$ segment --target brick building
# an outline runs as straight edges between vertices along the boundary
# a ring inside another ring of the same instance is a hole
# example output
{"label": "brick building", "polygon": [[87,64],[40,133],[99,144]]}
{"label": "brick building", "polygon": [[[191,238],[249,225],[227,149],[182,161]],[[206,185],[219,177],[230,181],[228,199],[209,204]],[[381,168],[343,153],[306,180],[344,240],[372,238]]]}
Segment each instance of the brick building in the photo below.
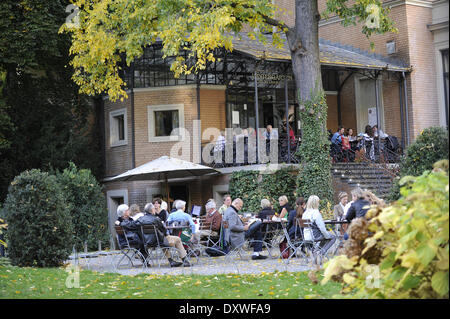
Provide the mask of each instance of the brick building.
{"label": "brick building", "polygon": [[[264,128],[268,123],[281,130],[288,119],[297,137],[301,132],[290,65],[290,57],[287,48],[279,50],[248,39],[244,33],[242,41],[236,40],[233,53],[220,52],[221,60],[209,65],[206,71],[199,75],[187,75],[175,80],[169,69],[171,58],[162,59],[161,49],[158,44],[146,49],[143,56],[122,74],[130,85],[127,101],[111,103],[106,95],[102,100],[102,113],[104,125],[104,141],[105,187],[111,221],[115,219],[115,208],[121,203],[138,203],[142,206],[156,196],[163,193],[163,185],[160,181],[108,182],[110,178],[164,155],[179,157],[192,162],[202,162],[206,143],[216,140],[218,131],[227,128]],[[328,105],[328,129],[335,131],[339,125],[353,128],[360,133],[367,124],[379,124],[383,131],[398,138],[404,147],[425,127],[448,124],[448,16],[443,15],[442,7],[448,6],[448,1],[383,1],[391,7],[391,15],[400,33],[374,36],[375,52],[369,52],[369,42],[357,27],[343,27],[335,16],[320,23],[320,46],[323,82]],[[221,175],[189,179],[169,180],[171,198],[184,198],[190,205],[203,205],[208,198],[215,198],[219,204],[221,196],[227,192],[230,173],[237,169],[261,169],[260,165],[220,168]],[[294,23],[290,6],[294,1],[278,0],[278,4],[288,10],[283,18],[289,24]],[[323,11],[325,0],[318,0]]]}

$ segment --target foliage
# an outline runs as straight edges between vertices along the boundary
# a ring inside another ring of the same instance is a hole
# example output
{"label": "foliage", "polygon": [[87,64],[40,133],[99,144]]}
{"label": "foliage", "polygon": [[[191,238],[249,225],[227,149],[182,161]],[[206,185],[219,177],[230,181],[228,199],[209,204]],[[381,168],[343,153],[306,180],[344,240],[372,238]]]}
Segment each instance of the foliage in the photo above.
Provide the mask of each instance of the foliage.
{"label": "foliage", "polygon": [[92,129],[93,125],[94,106],[88,98],[78,94],[78,88],[71,78],[73,69],[68,66],[69,60],[70,35],[58,35],[58,29],[65,20],[66,15],[65,8],[70,2],[66,0],[53,0],[49,1],[27,0],[22,1],[2,0],[0,4],[0,100],[0,202],[6,198],[8,184],[22,171],[33,168],[48,169],[64,169],[71,160],[80,167],[89,168],[98,177],[101,173],[100,132]]}
{"label": "foliage", "polygon": [[311,100],[302,102],[305,109],[301,118],[302,136],[302,141],[298,151],[302,158],[302,165],[298,175],[298,188],[297,193],[306,199],[312,195],[317,195],[321,200],[321,207],[325,207],[327,202],[332,203],[333,199],[333,191],[331,185],[331,160],[329,154],[329,142],[326,130],[324,130],[327,118],[327,107],[325,99],[325,95],[323,91],[319,91],[315,95],[311,95]]}
{"label": "foliage", "polygon": [[64,193],[67,203],[70,208],[70,213],[74,227],[75,243],[79,251],[87,241],[88,250],[95,250],[98,246],[98,241],[102,241],[102,247],[108,244],[109,237],[107,227],[108,220],[107,214],[106,201],[101,187],[89,170],[85,169],[79,169],[71,162],[69,166],[63,172],[56,175]]}
{"label": "foliage", "polygon": [[406,150],[405,155],[400,164],[400,173],[398,178],[395,182],[389,196],[389,200],[397,200],[400,196],[400,187],[399,182],[401,177],[408,176],[420,176],[424,171],[432,169],[434,163],[443,159],[449,159],[449,145],[448,132],[445,128],[439,127],[431,127],[423,130],[417,138]]}
{"label": "foliage", "polygon": [[55,176],[36,169],[22,172],[11,182],[8,195],[4,207],[5,218],[8,224],[7,240],[9,256],[13,265],[47,267],[58,266],[67,259],[72,247],[73,229],[69,210],[64,193]]}
{"label": "foliage", "polygon": [[[232,52],[233,46],[232,40],[247,24],[250,37],[267,43],[264,33],[272,33],[272,44],[277,47],[281,47],[283,43],[280,33],[285,33],[287,37],[298,39],[300,30],[288,27],[283,21],[277,19],[283,12],[269,0],[217,0],[213,2],[207,2],[195,0],[171,0],[139,1],[131,2],[127,0],[78,0],[73,3],[79,7],[79,15],[72,25],[63,24],[59,32],[69,32],[72,36],[72,46],[69,52],[74,55],[71,64],[75,70],[73,79],[80,87],[81,92],[90,95],[106,92],[113,101],[127,96],[124,83],[120,76],[121,55],[125,57],[128,66],[137,57],[142,55],[144,47],[153,44],[158,37],[162,42],[165,57],[173,56],[172,69],[177,76],[183,73],[187,74],[204,69],[207,63],[215,61],[214,50],[221,47]],[[368,28],[365,24],[361,31],[368,37],[374,33],[382,33],[395,30],[392,23],[387,16],[388,12],[378,0],[357,0],[353,6],[347,6],[347,0],[328,0],[325,16],[335,12],[347,21],[355,20],[355,16],[365,21],[373,14],[365,9],[370,5],[377,10],[381,22],[379,26]],[[188,61],[179,53],[183,50],[188,51]],[[275,26],[278,32],[272,32]]]}
{"label": "foliage", "polygon": [[[4,220],[0,218],[0,235],[2,235],[3,234],[3,230],[6,229],[7,229],[7,225]],[[0,245],[6,247],[7,247],[7,244],[6,243],[1,236],[0,236],[1,240],[0,238]]]}
{"label": "foliage", "polygon": [[[369,220],[358,218],[349,226],[349,235],[354,240],[346,245],[346,255],[339,256],[326,263],[323,284],[331,279],[345,282],[343,293],[352,295],[359,298],[449,298],[449,201],[448,160],[443,160],[435,163],[433,171],[426,171],[419,177],[407,176],[402,179],[402,183],[411,182],[410,186],[401,188],[401,198],[390,206],[382,209],[373,205],[366,215]],[[379,283],[371,282],[366,275],[379,275]]]}
{"label": "foliage", "polygon": [[273,205],[275,210],[278,212],[280,207],[278,202],[278,198],[283,195],[286,195],[292,207],[295,202],[295,188],[296,178],[289,169],[281,169],[271,173],[260,174],[258,171],[247,171],[233,172],[230,179],[229,187],[230,193],[233,199],[238,197],[242,199],[244,203],[242,211],[257,212],[261,211],[261,200],[265,198],[269,200]]}

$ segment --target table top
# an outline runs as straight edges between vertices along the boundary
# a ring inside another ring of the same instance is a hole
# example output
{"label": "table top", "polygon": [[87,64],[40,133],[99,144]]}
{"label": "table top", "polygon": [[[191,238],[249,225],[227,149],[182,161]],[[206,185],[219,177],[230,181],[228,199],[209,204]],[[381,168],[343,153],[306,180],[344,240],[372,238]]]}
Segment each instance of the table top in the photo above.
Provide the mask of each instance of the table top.
{"label": "table top", "polygon": [[190,226],[188,225],[184,226],[166,226],[166,229],[179,229],[190,228]]}
{"label": "table top", "polygon": [[350,223],[346,220],[324,220],[324,223],[327,224],[343,224]]}

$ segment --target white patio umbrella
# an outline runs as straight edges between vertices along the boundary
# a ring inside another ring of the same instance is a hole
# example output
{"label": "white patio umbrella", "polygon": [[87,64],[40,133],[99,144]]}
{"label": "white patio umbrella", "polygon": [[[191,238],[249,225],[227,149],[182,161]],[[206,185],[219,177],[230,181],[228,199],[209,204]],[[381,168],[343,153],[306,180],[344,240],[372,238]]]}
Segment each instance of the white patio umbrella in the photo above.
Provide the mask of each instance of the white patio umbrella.
{"label": "white patio umbrella", "polygon": [[177,178],[182,178],[196,176],[201,176],[209,174],[216,174],[221,173],[216,170],[207,166],[202,165],[167,156],[163,156],[159,158],[127,171],[126,172],[111,178],[105,179],[105,181],[131,181],[154,180],[163,180],[165,181],[167,201],[169,204],[169,196],[168,179]]}

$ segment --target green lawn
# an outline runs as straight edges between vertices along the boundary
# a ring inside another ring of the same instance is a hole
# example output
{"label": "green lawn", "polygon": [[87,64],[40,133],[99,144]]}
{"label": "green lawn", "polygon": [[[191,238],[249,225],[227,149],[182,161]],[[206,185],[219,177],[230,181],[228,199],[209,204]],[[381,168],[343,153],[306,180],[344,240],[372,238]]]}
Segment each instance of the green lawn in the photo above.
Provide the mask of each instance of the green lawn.
{"label": "green lawn", "polygon": [[[257,298],[287,298],[291,299],[302,298],[330,298],[340,292],[340,285],[336,283],[328,283],[324,286],[312,283],[307,276],[307,273],[290,273],[286,272],[264,273],[256,275],[234,275],[236,274],[207,276],[195,275],[189,276],[185,275],[169,276],[142,274],[134,276],[126,276],[110,273],[102,273],[83,270],[79,272],[79,288],[66,288],[66,282],[69,274],[62,268],[25,268],[0,266],[0,298],[104,298],[130,298],[134,299],[143,298],[171,299],[210,298],[224,299]],[[321,281],[321,274],[317,277]]]}

